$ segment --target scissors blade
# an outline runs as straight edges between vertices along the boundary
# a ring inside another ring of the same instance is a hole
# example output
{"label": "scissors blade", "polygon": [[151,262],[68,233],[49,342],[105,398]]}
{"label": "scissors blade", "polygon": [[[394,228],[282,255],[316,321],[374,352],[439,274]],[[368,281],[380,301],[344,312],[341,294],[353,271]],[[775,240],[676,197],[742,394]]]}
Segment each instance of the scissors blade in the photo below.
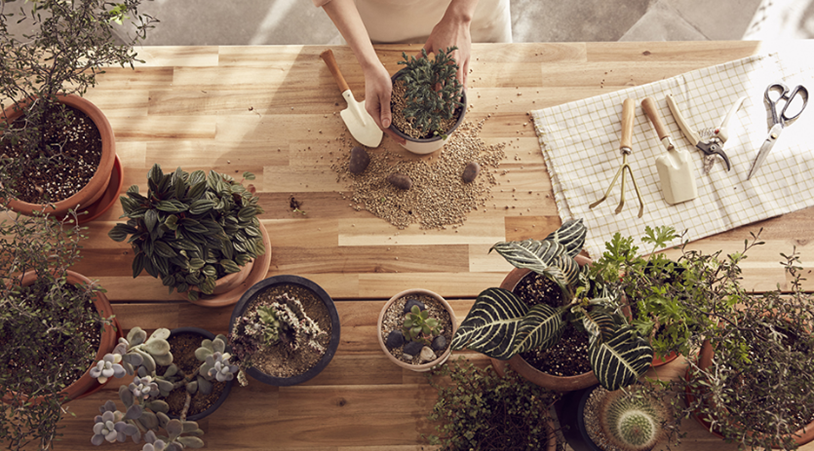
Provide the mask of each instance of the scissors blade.
{"label": "scissors blade", "polygon": [[765,160],[779,137],[783,129],[782,124],[775,124],[770,130],[769,134],[766,139],[762,144],[756,159],[747,177],[748,181]]}

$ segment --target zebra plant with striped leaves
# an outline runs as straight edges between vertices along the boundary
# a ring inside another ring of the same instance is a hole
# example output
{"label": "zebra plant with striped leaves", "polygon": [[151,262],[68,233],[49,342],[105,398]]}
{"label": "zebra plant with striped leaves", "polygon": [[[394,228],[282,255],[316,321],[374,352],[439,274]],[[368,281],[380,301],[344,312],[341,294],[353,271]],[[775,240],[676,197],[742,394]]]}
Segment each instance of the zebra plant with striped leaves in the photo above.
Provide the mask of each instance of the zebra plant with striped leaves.
{"label": "zebra plant with striped leaves", "polygon": [[617,294],[609,291],[600,278],[591,273],[588,265],[580,267],[574,258],[582,250],[587,230],[580,219],[566,221],[561,227],[543,240],[529,240],[498,243],[491,247],[517,268],[526,268],[555,282],[563,292],[563,305],[555,307],[542,303],[530,307],[511,291],[500,288],[490,288],[482,292],[453,338],[452,347],[457,350],[467,348],[500,360],[507,360],[516,354],[532,350],[546,350],[558,342],[568,322],[589,335],[588,360],[601,385],[611,391],[634,383],[647,369],[652,361],[653,351],[646,339],[640,336],[621,312]]}

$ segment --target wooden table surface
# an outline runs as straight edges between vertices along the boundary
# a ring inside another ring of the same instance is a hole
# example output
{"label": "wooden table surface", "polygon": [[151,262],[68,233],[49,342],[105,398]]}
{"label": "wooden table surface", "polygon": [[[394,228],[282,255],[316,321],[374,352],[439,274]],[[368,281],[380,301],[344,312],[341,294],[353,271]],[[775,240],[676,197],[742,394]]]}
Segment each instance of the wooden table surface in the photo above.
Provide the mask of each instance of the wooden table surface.
{"label": "wooden table surface", "polygon": [[[252,380],[248,387],[235,387],[225,405],[201,423],[208,449],[230,450],[262,449],[359,451],[428,449],[420,434],[433,432],[427,417],[436,396],[423,375],[399,369],[382,354],[375,339],[375,321],[383,301],[403,289],[418,287],[433,290],[450,300],[461,320],[480,291],[499,284],[510,267],[499,255],[486,253],[498,241],[543,237],[560,225],[549,179],[528,111],[671,77],[684,72],[752,55],[762,50],[759,42],[724,42],[501,44],[473,44],[468,96],[472,105],[466,120],[485,120],[480,136],[488,144],[507,143],[489,208],[472,212],[463,226],[441,230],[423,230],[413,226],[401,231],[369,213],[351,208],[330,165],[349,153],[351,144],[338,113],[345,104],[319,53],[327,47],[303,46],[201,47],[150,47],[138,52],[147,62],[134,70],[114,68],[99,77],[99,85],[85,95],[105,112],[116,133],[118,154],[124,166],[124,188],[136,183],[146,191],[146,172],[156,162],[166,171],[212,169],[237,176],[252,171],[265,213],[260,218],[271,236],[272,258],[268,275],[297,274],[317,282],[336,300],[342,328],[341,342],[333,362],[316,378],[300,386],[276,388]],[[225,334],[232,308],[201,308],[182,301],[145,273],[134,281],[130,271],[132,253],[127,244],[114,242],[106,235],[122,213],[119,204],[89,225],[83,260],[75,269],[103,284],[124,329],[194,326]],[[778,256],[796,245],[806,263],[814,253],[814,209],[810,208],[697,241],[692,247],[708,250],[738,251],[751,232],[763,227],[766,245],[752,252],[744,264],[745,284],[759,291],[786,284]],[[115,383],[91,397],[67,404],[77,417],[65,416],[64,442],[55,449],[90,449],[92,417],[105,399],[115,399]],[[350,87],[360,101],[364,93],[363,75],[348,47],[331,47]],[[684,449],[728,448],[719,440],[688,420]],[[396,71],[402,52],[417,53],[419,46],[379,46],[377,51],[391,74]],[[289,206],[291,195],[300,201],[308,215],[293,215]],[[387,137],[381,146],[395,153],[403,152]],[[108,447],[118,449],[142,449],[133,443]],[[459,353],[485,365],[483,356]],[[798,44],[810,52],[813,43],[801,40]],[[678,362],[667,372],[681,370]]]}

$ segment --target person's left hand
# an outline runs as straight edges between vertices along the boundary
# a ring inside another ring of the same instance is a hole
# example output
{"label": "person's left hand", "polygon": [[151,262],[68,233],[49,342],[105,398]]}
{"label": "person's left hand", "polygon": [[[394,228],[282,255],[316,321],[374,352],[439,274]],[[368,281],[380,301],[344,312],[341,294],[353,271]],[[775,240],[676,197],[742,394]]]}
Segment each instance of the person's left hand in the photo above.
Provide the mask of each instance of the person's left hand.
{"label": "person's left hand", "polygon": [[465,89],[466,86],[471,52],[471,39],[469,23],[450,19],[445,16],[433,29],[423,48],[428,53],[434,53],[440,50],[445,50],[449,47],[455,46],[458,48],[449,55],[456,60],[458,66],[458,79]]}

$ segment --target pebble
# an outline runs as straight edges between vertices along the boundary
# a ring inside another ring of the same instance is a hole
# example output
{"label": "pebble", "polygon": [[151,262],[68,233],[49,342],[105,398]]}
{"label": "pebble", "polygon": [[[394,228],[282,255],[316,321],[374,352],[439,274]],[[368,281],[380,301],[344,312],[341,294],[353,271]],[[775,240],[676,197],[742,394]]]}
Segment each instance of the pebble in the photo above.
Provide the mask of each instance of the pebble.
{"label": "pebble", "polygon": [[476,162],[469,162],[466,166],[463,172],[462,178],[465,183],[470,183],[475,180],[480,171],[480,165]]}
{"label": "pebble", "polygon": [[349,166],[349,173],[356,175],[361,174],[368,166],[370,162],[370,157],[366,151],[362,147],[356,146],[352,148],[350,157]]}
{"label": "pebble", "polygon": [[417,305],[421,311],[425,310],[426,306],[421,302],[416,299],[408,299],[405,304],[404,308],[404,312],[405,314],[409,313],[414,305]]}
{"label": "pebble", "polygon": [[400,347],[404,344],[405,340],[403,333],[399,330],[394,330],[389,333],[385,342],[386,348],[391,349]]}
{"label": "pebble", "polygon": [[432,341],[431,346],[432,350],[437,351],[441,351],[445,350],[447,346],[447,342],[446,338],[442,335],[439,335]]}
{"label": "pebble", "polygon": [[437,358],[435,352],[433,352],[433,350],[426,346],[425,346],[421,349],[419,357],[420,363],[425,363],[430,362],[436,359]]}
{"label": "pebble", "polygon": [[405,344],[403,350],[403,354],[411,356],[417,356],[421,351],[424,346],[421,342],[412,341]]}
{"label": "pebble", "polygon": [[412,186],[412,180],[409,176],[397,173],[393,173],[387,177],[387,181],[392,185],[399,189],[404,190],[409,190]]}

